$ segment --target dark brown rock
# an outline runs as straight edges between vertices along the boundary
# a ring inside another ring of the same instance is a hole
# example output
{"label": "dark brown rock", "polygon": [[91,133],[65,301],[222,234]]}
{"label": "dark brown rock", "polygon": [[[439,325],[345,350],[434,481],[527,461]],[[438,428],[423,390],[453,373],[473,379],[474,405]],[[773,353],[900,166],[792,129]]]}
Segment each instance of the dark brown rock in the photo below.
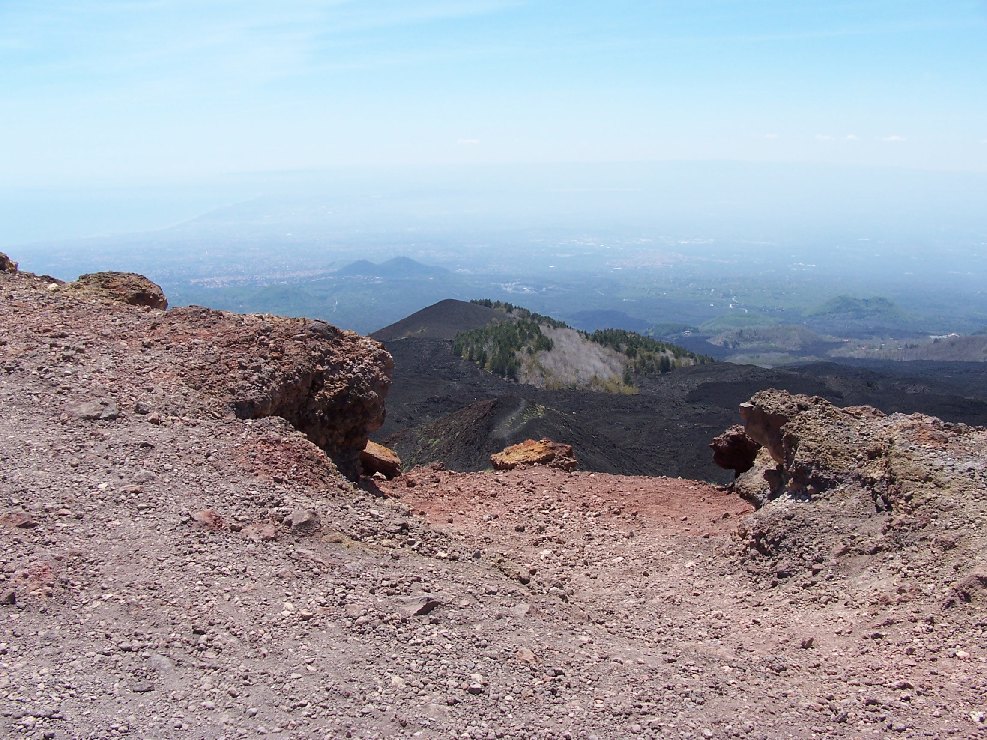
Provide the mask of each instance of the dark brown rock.
{"label": "dark brown rock", "polygon": [[713,451],[714,462],[720,467],[734,471],[736,477],[752,468],[761,445],[746,434],[743,427],[739,425],[735,425],[712,440],[710,447]]}
{"label": "dark brown rock", "polygon": [[401,459],[394,451],[389,448],[369,440],[367,445],[361,453],[360,458],[361,467],[364,475],[369,476],[380,473],[387,479],[392,479],[401,475]]}
{"label": "dark brown rock", "polygon": [[12,274],[18,272],[18,264],[14,262],[4,253],[0,251],[0,273],[5,273]]}
{"label": "dark brown rock", "polygon": [[149,307],[162,310],[167,308],[167,301],[161,288],[144,276],[135,273],[115,272],[100,272],[82,275],[73,283],[68,286],[70,290],[98,295],[130,305]]}
{"label": "dark brown rock", "polygon": [[987,600],[987,572],[974,572],[957,581],[950,589],[944,603],[947,608],[963,604],[970,604],[978,600]]}
{"label": "dark brown rock", "polygon": [[25,529],[31,529],[37,527],[37,521],[27,513],[23,512],[13,512],[0,516],[0,522],[12,528]]}
{"label": "dark brown rock", "polygon": [[329,454],[341,472],[353,479],[359,475],[359,456],[369,440],[369,435],[383,424],[385,403],[394,361],[378,342],[319,321],[274,317],[240,316],[194,307],[171,310],[162,323],[161,331],[171,333],[170,324],[194,324],[200,333],[208,336],[213,352],[224,361],[194,368],[200,384],[221,388],[238,417],[246,419],[279,415]]}

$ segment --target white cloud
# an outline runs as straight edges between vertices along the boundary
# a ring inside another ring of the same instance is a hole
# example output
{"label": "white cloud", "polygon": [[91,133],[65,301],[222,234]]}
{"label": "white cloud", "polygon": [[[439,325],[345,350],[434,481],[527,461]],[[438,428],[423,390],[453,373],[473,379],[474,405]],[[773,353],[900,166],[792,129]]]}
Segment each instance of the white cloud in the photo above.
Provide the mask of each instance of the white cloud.
{"label": "white cloud", "polygon": [[904,136],[896,134],[891,134],[893,135],[886,136],[881,139],[882,141],[892,143],[898,143],[907,141],[907,138]]}
{"label": "white cloud", "polygon": [[859,137],[855,134],[851,133],[845,136],[845,140],[848,141],[858,141]]}
{"label": "white cloud", "polygon": [[831,135],[827,134],[816,134],[815,139],[818,141],[832,141],[835,137]]}
{"label": "white cloud", "polygon": [[480,140],[473,138],[459,138],[456,143],[459,146],[474,146],[480,144]]}
{"label": "white cloud", "polygon": [[776,140],[780,138],[780,135],[777,133],[765,133],[762,138],[766,140]]}

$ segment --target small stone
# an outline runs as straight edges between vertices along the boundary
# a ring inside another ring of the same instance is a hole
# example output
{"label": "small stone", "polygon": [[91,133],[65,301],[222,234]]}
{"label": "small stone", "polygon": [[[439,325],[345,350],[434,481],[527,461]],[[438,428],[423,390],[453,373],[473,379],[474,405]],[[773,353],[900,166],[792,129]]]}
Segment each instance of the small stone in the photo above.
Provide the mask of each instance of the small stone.
{"label": "small stone", "polygon": [[148,681],[136,681],[132,687],[134,692],[139,693],[147,693],[153,691],[154,687],[152,683]]}
{"label": "small stone", "polygon": [[93,421],[98,420],[108,421],[118,418],[120,414],[119,409],[115,402],[108,399],[104,399],[80,403],[70,409],[71,413],[83,420]]}
{"label": "small stone", "polygon": [[205,509],[191,514],[190,518],[193,524],[199,527],[212,531],[217,531],[225,528],[225,521],[218,513],[211,509]]}
{"label": "small stone", "polygon": [[0,605],[11,606],[16,604],[16,594],[14,590],[11,589],[0,592]]}
{"label": "small stone", "polygon": [[38,526],[37,521],[27,514],[23,512],[14,512],[0,516],[0,522],[14,528],[26,529],[30,529]]}
{"label": "small stone", "polygon": [[320,528],[320,521],[318,515],[314,511],[307,509],[296,509],[283,519],[282,523],[290,527],[293,533],[301,535],[310,534]]}
{"label": "small stone", "polygon": [[243,533],[250,539],[255,542],[264,542],[276,540],[277,534],[277,529],[274,522],[268,521],[263,522],[255,522],[243,527]]}

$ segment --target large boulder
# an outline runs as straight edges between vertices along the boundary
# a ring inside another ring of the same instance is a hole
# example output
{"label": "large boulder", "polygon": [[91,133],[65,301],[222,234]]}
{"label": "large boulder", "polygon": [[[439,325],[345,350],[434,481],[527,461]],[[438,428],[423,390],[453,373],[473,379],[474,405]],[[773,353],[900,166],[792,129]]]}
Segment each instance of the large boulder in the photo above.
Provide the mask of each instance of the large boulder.
{"label": "large boulder", "polygon": [[363,474],[369,476],[379,473],[390,479],[400,476],[402,463],[397,453],[387,447],[369,440],[360,455],[360,461]]}
{"label": "large boulder", "polygon": [[823,398],[800,395],[770,389],[758,393],[740,407],[740,415],[744,423],[744,434],[764,448],[776,465],[776,474],[769,475],[767,481],[774,496],[786,492],[810,496],[849,480],[865,480],[873,482],[881,477],[882,453],[887,444],[887,426],[878,422],[885,417],[883,413],[871,407],[837,407]]}
{"label": "large boulder", "polygon": [[316,320],[233,314],[197,307],[183,307],[166,312],[156,324],[150,340],[160,339],[184,354],[178,343],[190,342],[201,351],[193,353],[182,372],[188,381],[225,401],[238,417],[245,419],[278,416],[286,420],[329,454],[341,472],[354,479],[360,476],[360,455],[369,442],[369,435],[384,423],[385,401],[394,365],[391,357],[379,342]]}
{"label": "large boulder", "polygon": [[[17,301],[42,307],[26,318],[22,335],[10,337],[4,353],[13,358],[45,352],[50,343],[37,340],[57,327],[60,345],[46,360],[60,369],[79,370],[100,390],[100,403],[124,416],[134,413],[154,424],[186,423],[191,419],[234,417],[253,421],[278,416],[328,455],[336,466],[332,469],[354,479],[360,475],[359,457],[371,434],[384,423],[385,402],[394,362],[380,343],[319,321],[263,315],[241,315],[194,306],[162,311],[125,304],[140,299],[140,293],[154,293],[142,279],[105,273],[53,291],[49,282],[23,272],[5,278],[5,290]],[[293,442],[276,453],[282,457],[299,454],[299,470],[311,469],[309,453],[319,454]],[[66,394],[65,414],[77,417],[92,398],[92,394]],[[87,295],[109,295],[91,286],[118,286],[125,300],[78,300]],[[264,470],[262,453],[251,458],[253,467]],[[270,429],[273,420],[260,425]]]}
{"label": "large boulder", "polygon": [[746,434],[762,446],[752,465],[735,483],[737,492],[760,508],[743,523],[739,532],[754,563],[759,563],[774,580],[796,583],[808,589],[826,572],[830,577],[847,576],[844,587],[871,595],[866,598],[899,599],[904,591],[885,593],[891,572],[909,573],[909,586],[930,593],[947,591],[962,579],[985,572],[983,521],[987,521],[987,468],[982,451],[987,448],[987,429],[949,423],[924,415],[886,414],[869,407],[837,407],[821,398],[768,390],[756,394],[740,408]]}
{"label": "large boulder", "polygon": [[12,274],[18,272],[18,264],[14,262],[4,253],[0,251],[0,273],[5,273]]}
{"label": "large boulder", "polygon": [[72,290],[104,297],[130,305],[143,306],[164,310],[169,305],[160,286],[143,276],[135,273],[119,272],[99,272],[81,276],[67,287]]}
{"label": "large boulder", "polygon": [[574,470],[577,464],[571,445],[560,443],[547,439],[535,440],[530,439],[508,447],[498,453],[494,453],[490,459],[492,466],[498,470],[509,470],[519,467],[534,465],[544,465],[568,471]]}

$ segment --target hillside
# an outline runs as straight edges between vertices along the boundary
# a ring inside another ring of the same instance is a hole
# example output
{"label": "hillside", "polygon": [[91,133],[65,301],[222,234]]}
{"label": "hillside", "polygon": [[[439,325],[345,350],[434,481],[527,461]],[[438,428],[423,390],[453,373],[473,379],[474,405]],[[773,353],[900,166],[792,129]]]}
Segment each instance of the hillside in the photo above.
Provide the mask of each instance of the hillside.
{"label": "hillside", "polygon": [[[0,473],[0,734],[13,737],[597,737],[827,736],[967,737],[982,734],[987,716],[982,631],[987,577],[983,559],[987,431],[920,416],[888,415],[770,390],[742,406],[747,432],[764,445],[756,466],[737,482],[746,497],[696,481],[529,468],[500,473],[458,473],[427,466],[389,482],[341,476],[382,416],[392,360],[377,343],[319,322],[194,309],[166,310],[158,287],[138,276],[105,273],[66,285],[20,272],[0,254],[0,454],[8,463]],[[492,406],[495,427],[554,415],[523,399]],[[698,391],[720,377],[720,364],[661,375]],[[718,398],[727,403],[737,384],[724,383]],[[445,344],[439,340],[407,339],[393,345]],[[458,359],[477,380],[493,377]]]}
{"label": "hillside", "polygon": [[501,315],[493,309],[473,303],[450,299],[445,299],[412,314],[402,320],[378,330],[371,335],[380,341],[391,341],[412,337],[416,338],[453,340],[460,333],[484,327],[499,319]]}
{"label": "hillside", "polygon": [[612,473],[679,476],[726,483],[730,475],[713,465],[704,448],[710,438],[735,420],[736,406],[756,392],[772,387],[826,398],[839,404],[871,404],[887,412],[925,412],[955,421],[987,425],[987,364],[967,364],[957,377],[930,369],[909,374],[900,363],[871,363],[866,369],[830,363],[775,369],[720,363],[685,368],[642,381],[638,395],[622,395],[570,390],[551,390],[505,381],[452,354],[451,341],[409,338],[384,344],[395,360],[394,380],[389,394],[387,419],[376,437],[398,450],[408,465],[442,461],[454,470],[483,470],[490,454],[528,437],[549,437],[573,444],[584,469]]}
{"label": "hillside", "polygon": [[622,329],[603,329],[589,333],[572,329],[565,323],[511,304],[486,299],[470,302],[494,310],[496,319],[483,326],[462,331],[454,337],[452,349],[455,354],[498,376],[541,388],[554,389],[570,388],[618,393],[636,393],[635,378],[668,372],[676,368],[711,362],[711,358],[694,354],[680,347],[662,342]]}
{"label": "hillside", "polygon": [[841,295],[831,299],[820,305],[805,312],[804,320],[809,327],[819,332],[846,337],[900,336],[910,331],[921,330],[911,317],[892,301],[882,296],[863,298],[845,295]]}

